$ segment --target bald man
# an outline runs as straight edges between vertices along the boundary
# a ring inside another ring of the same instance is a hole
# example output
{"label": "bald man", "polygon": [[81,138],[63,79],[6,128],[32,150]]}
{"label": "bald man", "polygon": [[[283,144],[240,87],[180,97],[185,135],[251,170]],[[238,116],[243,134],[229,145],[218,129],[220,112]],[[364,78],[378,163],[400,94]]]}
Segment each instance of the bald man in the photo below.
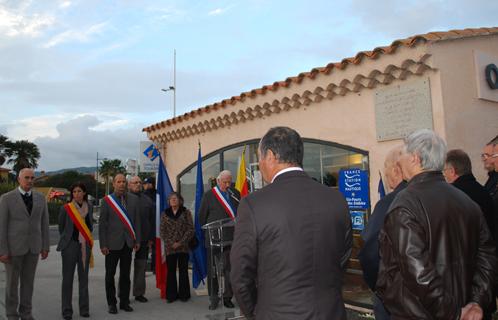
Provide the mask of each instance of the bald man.
{"label": "bald man", "polygon": [[[360,262],[362,266],[364,279],[372,291],[375,291],[375,284],[377,280],[377,276],[379,269],[379,263],[380,259],[379,255],[378,236],[382,226],[389,207],[398,193],[406,187],[407,183],[403,179],[403,175],[400,167],[398,161],[402,153],[402,146],[398,146],[388,152],[384,165],[384,173],[388,189],[393,191],[386,196],[378,201],[370,218],[366,227],[362,232],[361,236],[364,241],[364,245],[359,254]],[[391,319],[388,313],[384,308],[380,300],[374,294],[373,298],[375,319]]]}
{"label": "bald man", "polygon": [[140,249],[135,253],[134,264],[133,287],[133,295],[136,301],[144,303],[148,302],[148,300],[145,296],[146,288],[146,282],[145,277],[147,260],[149,247],[151,246],[155,237],[155,231],[154,227],[155,223],[155,208],[154,204],[150,198],[142,192],[142,182],[139,176],[132,176],[128,182],[128,190],[139,199],[139,210],[141,226],[141,238]]}
{"label": "bald man", "polygon": [[5,263],[6,275],[6,283],[5,308],[7,320],[20,319],[33,319],[32,312],[32,301],[35,273],[40,254],[42,260],[47,258],[49,250],[49,218],[47,205],[44,195],[32,190],[34,178],[34,170],[30,168],[20,170],[18,178],[19,187],[5,194],[0,197],[0,262]]}
{"label": "bald man", "polygon": [[139,199],[134,195],[126,191],[126,177],[122,174],[117,174],[113,180],[113,193],[105,197],[100,211],[99,228],[99,241],[102,254],[105,255],[105,281],[106,295],[108,306],[108,313],[113,314],[118,313],[117,307],[116,290],[114,280],[118,262],[120,266],[119,289],[120,309],[129,312],[133,311],[129,301],[130,289],[130,273],[132,257],[132,250],[138,251],[140,247],[141,235],[141,223],[139,211]]}

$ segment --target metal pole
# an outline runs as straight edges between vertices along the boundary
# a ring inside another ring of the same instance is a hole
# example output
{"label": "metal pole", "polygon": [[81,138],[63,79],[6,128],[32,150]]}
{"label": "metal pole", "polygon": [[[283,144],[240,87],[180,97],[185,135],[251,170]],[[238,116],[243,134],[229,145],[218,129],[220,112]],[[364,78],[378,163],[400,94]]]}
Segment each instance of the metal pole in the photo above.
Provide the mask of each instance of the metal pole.
{"label": "metal pole", "polygon": [[176,49],[174,49],[174,85],[173,83],[174,91],[174,104],[173,113],[173,117],[176,117],[176,89],[177,91],[176,82]]}
{"label": "metal pole", "polygon": [[96,204],[98,207],[98,178],[99,172],[98,174],[99,168],[99,164],[98,153],[97,151],[96,168],[96,174],[95,178],[96,182],[96,187],[95,194]]}

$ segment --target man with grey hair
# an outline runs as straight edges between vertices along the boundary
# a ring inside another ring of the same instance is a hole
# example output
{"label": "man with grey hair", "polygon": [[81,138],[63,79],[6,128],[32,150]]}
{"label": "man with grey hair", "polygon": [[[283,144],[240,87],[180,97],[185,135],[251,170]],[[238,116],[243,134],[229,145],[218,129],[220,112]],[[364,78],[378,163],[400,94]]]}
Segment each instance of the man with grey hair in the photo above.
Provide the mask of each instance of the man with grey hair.
{"label": "man with grey hair", "polygon": [[[232,181],[232,173],[228,170],[222,170],[216,179],[217,185],[204,194],[199,211],[199,221],[201,225],[229,218],[235,219],[240,198],[240,194],[236,189],[231,187]],[[235,308],[231,300],[233,295],[230,280],[230,260],[229,262],[230,247],[223,247],[223,257],[221,257],[221,251],[219,247],[210,248],[210,241],[207,232],[205,238],[205,245],[207,249],[208,263],[208,291],[210,298],[210,302],[209,309],[212,310],[216,309],[219,303],[218,293],[219,293],[217,273],[215,261],[224,261],[223,272],[224,270],[224,280],[223,303],[226,308]],[[223,241],[229,241],[233,240],[233,228],[224,228],[223,233]]]}
{"label": "man with grey hair", "polygon": [[5,308],[7,320],[20,319],[33,319],[32,312],[32,299],[36,267],[40,256],[42,260],[47,258],[49,250],[49,218],[47,204],[44,195],[33,190],[34,170],[30,168],[25,168],[19,171],[18,179],[19,187],[5,194],[0,197],[0,262],[4,263],[6,272],[5,295]]}
{"label": "man with grey hair", "polygon": [[381,261],[377,283],[377,293],[393,319],[481,319],[483,314],[482,308],[488,306],[492,298],[492,287],[495,282],[496,259],[494,246],[485,220],[478,205],[461,191],[446,183],[442,174],[446,153],[446,143],[432,131],[424,129],[413,133],[406,138],[404,152],[400,159],[400,163],[404,177],[409,181],[406,189],[400,192],[390,207],[379,237],[379,244]]}

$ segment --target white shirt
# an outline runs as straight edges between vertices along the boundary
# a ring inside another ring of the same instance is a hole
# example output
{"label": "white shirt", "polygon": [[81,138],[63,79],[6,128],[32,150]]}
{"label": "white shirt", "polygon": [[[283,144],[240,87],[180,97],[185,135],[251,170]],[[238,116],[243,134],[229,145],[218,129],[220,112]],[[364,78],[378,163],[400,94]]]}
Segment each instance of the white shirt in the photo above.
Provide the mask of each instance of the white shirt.
{"label": "white shirt", "polygon": [[26,192],[27,191],[24,191],[19,185],[18,189],[22,196],[23,194],[23,197],[26,193],[28,196],[31,196],[31,190]]}
{"label": "white shirt", "polygon": [[300,167],[290,167],[283,169],[276,173],[272,179],[271,183],[273,183],[277,176],[278,176],[284,173],[292,171],[305,171]]}

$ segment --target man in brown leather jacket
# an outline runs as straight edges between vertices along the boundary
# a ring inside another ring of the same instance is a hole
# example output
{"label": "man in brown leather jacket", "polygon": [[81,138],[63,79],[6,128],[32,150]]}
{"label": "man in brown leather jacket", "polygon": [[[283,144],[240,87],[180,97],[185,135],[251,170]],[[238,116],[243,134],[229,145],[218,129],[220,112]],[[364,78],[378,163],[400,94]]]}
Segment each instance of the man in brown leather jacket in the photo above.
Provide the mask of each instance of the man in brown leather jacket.
{"label": "man in brown leather jacket", "polygon": [[405,140],[405,149],[400,162],[404,177],[409,181],[406,189],[400,192],[390,207],[379,237],[381,259],[377,284],[377,293],[394,319],[482,319],[482,306],[487,306],[492,298],[492,287],[495,281],[496,259],[494,246],[484,218],[478,205],[461,191],[446,183],[441,172],[444,166],[446,143],[432,131],[424,129],[411,134]]}

